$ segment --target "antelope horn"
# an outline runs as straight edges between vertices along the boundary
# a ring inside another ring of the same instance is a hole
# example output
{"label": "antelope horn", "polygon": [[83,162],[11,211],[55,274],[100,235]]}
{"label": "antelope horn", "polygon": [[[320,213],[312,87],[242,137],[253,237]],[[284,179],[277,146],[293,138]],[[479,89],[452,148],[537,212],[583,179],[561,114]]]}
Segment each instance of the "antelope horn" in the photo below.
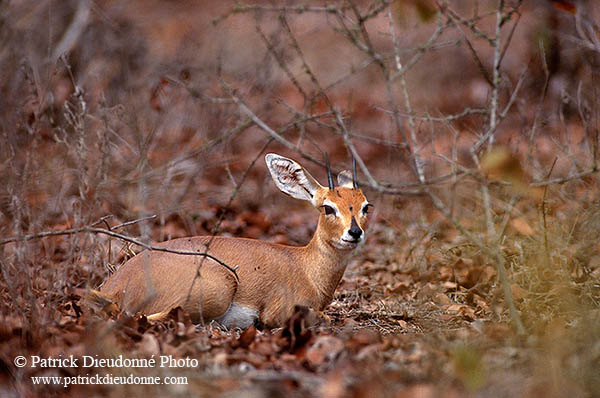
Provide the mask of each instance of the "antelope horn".
{"label": "antelope horn", "polygon": [[357,176],[356,161],[354,156],[352,154],[352,165],[353,181],[353,185],[354,189],[358,189],[358,181]]}
{"label": "antelope horn", "polygon": [[335,186],[334,185],[334,181],[331,172],[331,170],[328,155],[327,151],[326,153],[325,151],[325,158],[326,166],[327,170],[328,180],[329,189],[333,190]]}

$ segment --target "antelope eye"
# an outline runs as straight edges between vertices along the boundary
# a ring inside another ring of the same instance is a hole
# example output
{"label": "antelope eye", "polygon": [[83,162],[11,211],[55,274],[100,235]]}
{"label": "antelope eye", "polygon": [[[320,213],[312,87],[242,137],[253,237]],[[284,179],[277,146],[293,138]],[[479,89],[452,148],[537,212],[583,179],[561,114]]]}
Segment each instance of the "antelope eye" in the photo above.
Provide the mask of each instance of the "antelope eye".
{"label": "antelope eye", "polygon": [[334,208],[328,205],[324,205],[322,206],[326,215],[335,215],[336,212]]}
{"label": "antelope eye", "polygon": [[363,207],[362,212],[365,215],[369,213],[369,209],[372,207],[374,207],[371,203],[367,204]]}

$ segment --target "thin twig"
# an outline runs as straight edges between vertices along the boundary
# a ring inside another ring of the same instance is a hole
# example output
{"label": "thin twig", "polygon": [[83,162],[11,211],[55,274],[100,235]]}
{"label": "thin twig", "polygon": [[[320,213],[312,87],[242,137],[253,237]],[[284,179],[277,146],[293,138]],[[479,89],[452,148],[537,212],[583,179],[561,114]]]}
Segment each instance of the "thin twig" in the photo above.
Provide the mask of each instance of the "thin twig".
{"label": "thin twig", "polygon": [[491,121],[488,129],[471,148],[471,153],[475,155],[479,153],[480,149],[482,148],[486,141],[490,142],[489,141],[496,131],[496,130],[500,124],[505,118],[512,107],[517,98],[517,94],[518,94],[526,77],[527,68],[524,68],[521,72],[515,88],[511,94],[511,96],[508,102],[504,108],[500,113],[496,113],[497,117],[496,121],[492,125]]}
{"label": "thin twig", "polygon": [[494,41],[488,34],[482,31],[477,27],[476,23],[480,20],[486,16],[481,16],[477,18],[467,20],[463,18],[446,5],[442,6],[439,6],[442,12],[444,12],[449,18],[457,23],[469,28],[474,35],[487,41],[491,45],[493,45]]}
{"label": "thin twig", "polygon": [[[206,257],[210,258],[213,257],[207,254],[216,236],[225,217],[225,212],[222,212],[219,217],[212,231],[212,235],[205,245],[205,249],[203,253],[205,256],[200,262],[197,267],[197,269],[187,294],[186,299],[186,304],[189,300],[195,283],[200,276],[200,270]],[[250,171],[254,166],[258,159],[274,139],[271,137],[263,146],[257,155],[245,170],[239,183],[235,185],[230,196],[225,208],[229,207],[239,192],[243,184],[248,176]],[[238,282],[237,273],[235,275]]]}
{"label": "thin twig", "polygon": [[530,186],[535,187],[542,187],[555,184],[562,184],[570,181],[582,179],[583,178],[597,173],[600,169],[596,167],[590,169],[582,172],[576,173],[568,177],[556,178],[548,180],[531,183]]}
{"label": "thin twig", "polygon": [[51,236],[72,235],[84,233],[102,234],[121,239],[121,240],[132,243],[148,250],[183,255],[189,255],[202,256],[211,259],[221,265],[234,274],[235,278],[239,281],[236,271],[237,266],[231,266],[220,260],[215,256],[197,251],[189,251],[175,250],[151,245],[129,236],[106,229],[87,226],[81,227],[55,231],[47,231],[34,234],[29,234],[17,237],[12,237],[0,240],[0,246],[14,242],[20,242],[43,238]]}
{"label": "thin twig", "polygon": [[[544,244],[546,257],[547,265],[550,265],[550,253],[547,236],[547,230],[546,207],[546,198],[548,185],[544,186],[544,187],[541,205],[542,216],[544,232]],[[557,162],[557,158],[555,158],[547,175],[546,178],[549,178]]]}
{"label": "thin twig", "polygon": [[[427,115],[421,116],[414,114],[412,115],[413,119],[422,121],[431,122],[436,122],[445,123],[451,121],[457,120],[473,115],[480,115],[487,114],[489,110],[482,108],[471,108],[467,107],[462,111],[458,113],[439,117],[436,117]],[[393,111],[376,106],[375,109],[376,109],[389,114],[394,114]],[[397,112],[396,114],[400,117],[408,118],[410,115],[405,113]]]}
{"label": "thin twig", "polygon": [[[408,72],[415,65],[420,61],[427,51],[433,49],[437,40],[447,28],[449,26],[442,24],[441,17],[438,17],[436,29],[431,35],[425,44],[420,46],[416,48],[417,53],[403,65],[403,67],[390,76],[390,81],[394,81],[402,76]],[[393,24],[393,21],[389,22]]]}
{"label": "thin twig", "polygon": [[126,222],[116,225],[109,229],[114,230],[115,230],[141,222],[150,220],[154,219],[158,216],[156,215],[152,215],[140,218]]}
{"label": "thin twig", "polygon": [[[344,143],[350,151],[352,156],[356,161],[364,175],[366,176],[368,181],[371,186],[377,186],[379,185],[368,169],[366,165],[358,153],[358,152],[350,139],[344,122],[340,112],[338,110],[336,113],[336,119],[340,128],[344,134]],[[361,183],[358,180],[357,183]]]}
{"label": "thin twig", "polygon": [[[416,136],[416,131],[415,120],[413,116],[413,111],[408,92],[405,76],[403,72],[400,76],[400,82],[406,109],[409,115],[408,120],[411,143],[411,151],[418,180],[422,183],[425,181],[425,178],[423,166],[423,162],[419,154],[420,151]],[[391,10],[388,10],[389,27],[392,39],[395,57],[395,64],[398,72],[402,72],[403,67],[400,57],[397,37],[395,32]]]}
{"label": "thin twig", "polygon": [[495,36],[493,40],[493,45],[494,53],[492,75],[492,89],[491,102],[490,115],[488,145],[487,150],[490,152],[494,141],[494,133],[496,129],[497,123],[498,96],[499,92],[500,76],[501,44],[501,33],[502,17],[504,5],[504,0],[498,0],[498,5],[496,17],[496,25]]}
{"label": "thin twig", "polygon": [[226,13],[213,20],[212,23],[216,25],[230,17],[232,15],[241,13],[256,12],[261,12],[292,13],[301,14],[309,12],[314,13],[334,13],[342,11],[348,7],[346,6],[338,7],[334,5],[320,6],[311,6],[307,5],[289,6],[263,5],[237,3],[233,8]]}
{"label": "thin twig", "polygon": [[51,59],[54,63],[60,57],[71,50],[76,44],[87,26],[88,25],[92,2],[91,0],[80,0],[78,3],[78,7],[71,21],[71,22],[58,43],[52,52]]}

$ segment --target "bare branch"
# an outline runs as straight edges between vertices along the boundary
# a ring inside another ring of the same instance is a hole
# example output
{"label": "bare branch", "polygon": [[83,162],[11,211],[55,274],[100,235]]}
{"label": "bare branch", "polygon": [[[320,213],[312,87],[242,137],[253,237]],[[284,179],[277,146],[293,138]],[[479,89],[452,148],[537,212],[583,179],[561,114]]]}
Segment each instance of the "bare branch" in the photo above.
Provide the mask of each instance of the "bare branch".
{"label": "bare branch", "polygon": [[550,185],[558,184],[562,184],[570,181],[577,180],[581,179],[594,174],[598,172],[599,168],[595,166],[590,169],[582,172],[576,173],[568,177],[556,178],[543,181],[536,182],[529,184],[533,187],[542,187]]}
{"label": "bare branch", "polygon": [[141,222],[150,220],[154,219],[158,216],[156,215],[149,215],[151,216],[144,217],[130,221],[119,224],[110,228],[112,230],[118,229],[135,224]]}
{"label": "bare branch", "polygon": [[209,258],[221,265],[234,274],[237,280],[239,281],[236,271],[237,267],[228,265],[214,256],[210,254],[197,251],[190,251],[176,250],[150,245],[129,236],[106,229],[87,226],[82,227],[74,228],[56,231],[47,231],[34,234],[29,234],[18,237],[12,237],[0,240],[0,246],[2,246],[12,242],[18,242],[27,241],[35,239],[39,239],[51,236],[72,235],[83,233],[102,234],[117,238],[127,242],[132,243],[148,250],[163,252],[181,255],[191,255]]}
{"label": "bare branch", "polygon": [[[412,149],[411,149],[416,173],[418,178],[421,183],[425,182],[425,177],[423,167],[423,162],[419,154],[419,145],[417,141],[416,134],[415,120],[413,116],[413,111],[408,92],[404,73],[400,73],[400,82],[405,103],[408,114],[409,128]],[[399,47],[396,34],[395,32],[391,10],[388,11],[389,27],[392,36],[393,48],[394,48],[396,68],[398,72],[402,72],[403,68],[400,57],[399,51]]]}
{"label": "bare branch", "polygon": [[84,31],[88,23],[91,9],[92,1],[90,0],[80,0],[78,3],[78,7],[71,22],[65,31],[61,39],[52,52],[51,59],[54,62],[64,54],[70,51],[75,45]]}
{"label": "bare branch", "polygon": [[258,12],[293,13],[300,14],[309,12],[314,13],[336,13],[344,10],[348,8],[347,6],[343,6],[339,7],[334,5],[320,6],[301,5],[293,6],[262,5],[237,3],[231,10],[219,17],[213,20],[213,24],[218,24],[226,19],[230,16],[236,14],[252,12]]}
{"label": "bare branch", "polygon": [[498,0],[498,5],[496,17],[496,26],[495,35],[493,42],[494,55],[492,73],[492,90],[490,110],[490,119],[488,133],[488,151],[491,150],[494,140],[494,135],[497,125],[498,94],[499,92],[500,77],[501,43],[501,34],[502,17],[504,5],[504,0]]}
{"label": "bare branch", "polygon": [[476,24],[483,16],[477,18],[469,19],[465,19],[455,12],[446,4],[440,7],[441,11],[445,13],[449,18],[457,23],[462,25],[470,29],[473,34],[477,37],[481,38],[485,40],[492,46],[494,45],[494,39],[484,32],[479,29]]}
{"label": "bare branch", "polygon": [[[484,115],[488,113],[488,110],[483,108],[474,108],[474,109],[467,107],[462,111],[456,114],[451,114],[449,115],[436,117],[427,115],[422,116],[416,115],[412,115],[413,119],[422,121],[431,122],[440,122],[445,124],[448,122],[457,120],[474,115]],[[389,114],[394,114],[394,112],[380,107],[374,107],[376,109]],[[400,117],[408,118],[410,115],[405,113],[397,112],[396,114]]]}
{"label": "bare branch", "polygon": [[517,96],[520,89],[521,88],[526,76],[527,68],[525,68],[521,73],[517,82],[517,84],[511,95],[511,96],[507,104],[499,115],[497,113],[497,119],[493,126],[491,122],[485,134],[481,136],[477,142],[473,145],[471,149],[471,153],[475,155],[478,154],[481,148],[486,141],[489,141],[490,137],[494,134],[496,130],[502,121],[506,116],[514,103],[518,97]]}

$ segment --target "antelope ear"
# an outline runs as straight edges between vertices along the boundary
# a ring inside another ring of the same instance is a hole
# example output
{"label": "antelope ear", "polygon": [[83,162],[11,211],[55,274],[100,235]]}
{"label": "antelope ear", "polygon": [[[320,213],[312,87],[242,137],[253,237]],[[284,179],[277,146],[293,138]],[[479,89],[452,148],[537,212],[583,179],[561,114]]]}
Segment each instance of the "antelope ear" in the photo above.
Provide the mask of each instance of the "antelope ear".
{"label": "antelope ear", "polygon": [[316,206],[316,195],[319,190],[323,188],[310,174],[295,161],[273,153],[270,153],[265,156],[266,164],[277,187],[283,192],[295,198],[308,201]]}
{"label": "antelope ear", "polygon": [[338,184],[341,187],[352,188],[354,187],[353,180],[353,176],[351,171],[349,170],[344,170],[339,173],[337,178]]}

